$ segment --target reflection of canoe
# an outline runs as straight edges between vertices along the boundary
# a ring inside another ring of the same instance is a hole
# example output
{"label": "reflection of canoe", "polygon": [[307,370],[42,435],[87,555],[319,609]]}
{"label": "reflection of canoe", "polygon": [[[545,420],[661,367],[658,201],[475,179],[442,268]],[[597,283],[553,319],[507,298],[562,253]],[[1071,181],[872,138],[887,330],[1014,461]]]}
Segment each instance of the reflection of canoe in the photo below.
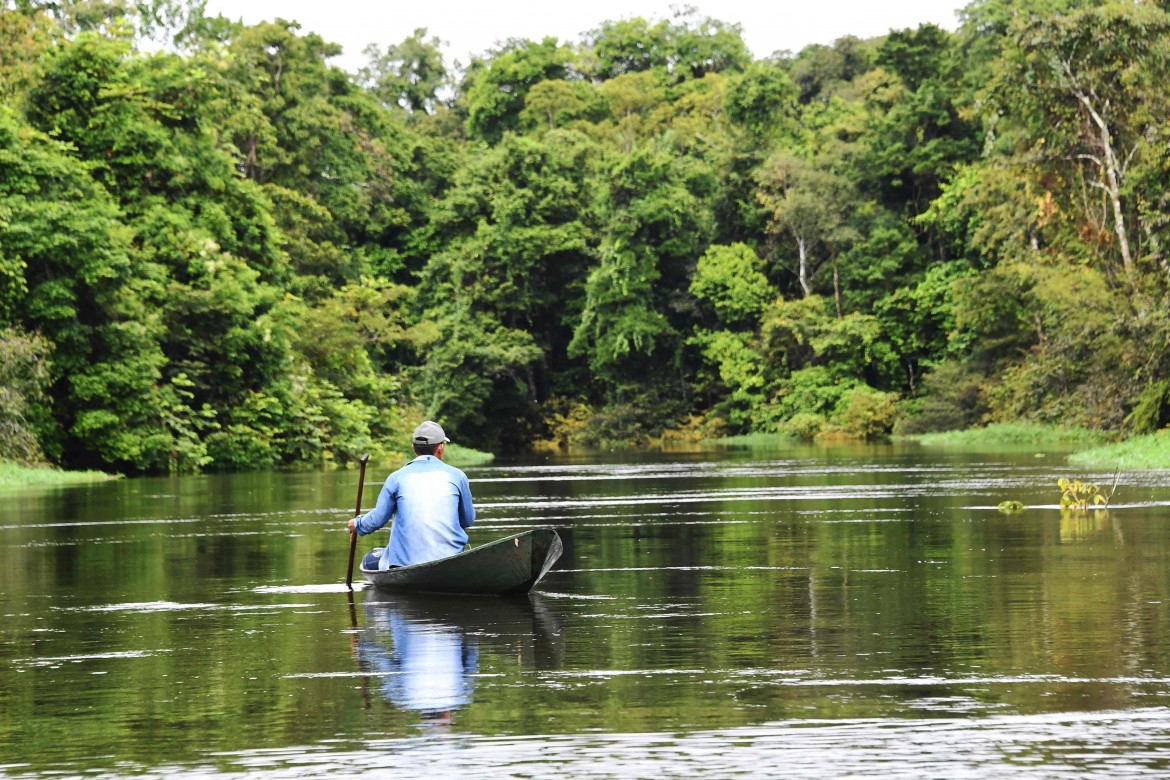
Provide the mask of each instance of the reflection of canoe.
{"label": "reflection of canoe", "polygon": [[555,530],[546,527],[535,529],[511,536],[436,561],[385,570],[361,569],[362,574],[376,587],[384,589],[477,595],[511,595],[528,593],[545,574],[559,557],[563,549],[561,540]]}
{"label": "reflection of canoe", "polygon": [[364,596],[364,612],[367,637],[386,645],[390,639],[387,629],[396,619],[424,631],[458,631],[480,647],[486,657],[516,659],[523,668],[551,669],[560,667],[564,657],[563,618],[538,592],[515,598],[466,598],[460,595],[385,591],[371,587]]}
{"label": "reflection of canoe", "polygon": [[365,628],[359,632],[354,614],[354,648],[359,670],[364,676],[363,693],[371,686],[389,703],[402,711],[417,711],[428,725],[451,722],[452,714],[473,702],[478,677],[486,672],[491,676],[520,671],[561,668],[564,651],[560,616],[536,593],[517,598],[467,598],[460,595],[381,591],[372,587],[365,595]]}

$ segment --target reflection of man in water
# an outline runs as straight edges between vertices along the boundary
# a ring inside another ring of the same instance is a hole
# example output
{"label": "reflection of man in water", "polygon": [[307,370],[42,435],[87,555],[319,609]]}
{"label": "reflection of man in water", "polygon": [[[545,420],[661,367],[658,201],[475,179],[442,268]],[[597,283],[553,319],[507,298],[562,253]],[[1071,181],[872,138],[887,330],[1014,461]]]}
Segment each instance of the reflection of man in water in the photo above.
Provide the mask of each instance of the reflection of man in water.
{"label": "reflection of man in water", "polygon": [[[478,647],[460,627],[426,619],[413,619],[389,604],[368,604],[366,608],[367,630],[358,643],[359,658],[370,673],[380,675],[382,695],[399,709],[419,711],[421,719],[448,723],[451,712],[471,702],[475,675],[478,671]],[[393,644],[387,647],[388,636]]]}
{"label": "reflection of man in water", "polygon": [[389,546],[371,551],[361,563],[364,570],[385,570],[389,568],[427,562],[462,552],[468,541],[466,531],[475,521],[475,511],[467,477],[462,471],[442,462],[446,444],[450,442],[441,427],[433,421],[425,421],[415,428],[412,445],[417,457],[390,475],[382,487],[375,508],[368,513],[349,520],[348,530],[363,537],[381,528],[394,517]]}

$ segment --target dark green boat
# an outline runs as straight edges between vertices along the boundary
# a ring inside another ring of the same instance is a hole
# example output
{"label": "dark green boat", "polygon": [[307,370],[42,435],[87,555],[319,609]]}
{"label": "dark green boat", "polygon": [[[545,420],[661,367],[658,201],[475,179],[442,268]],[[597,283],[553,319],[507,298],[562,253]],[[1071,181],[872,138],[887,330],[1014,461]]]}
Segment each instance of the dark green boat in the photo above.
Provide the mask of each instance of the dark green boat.
{"label": "dark green boat", "polygon": [[528,593],[547,572],[563,552],[562,540],[553,528],[542,527],[494,541],[449,557],[425,563],[383,570],[360,569],[367,580],[380,589],[417,592],[507,596]]}

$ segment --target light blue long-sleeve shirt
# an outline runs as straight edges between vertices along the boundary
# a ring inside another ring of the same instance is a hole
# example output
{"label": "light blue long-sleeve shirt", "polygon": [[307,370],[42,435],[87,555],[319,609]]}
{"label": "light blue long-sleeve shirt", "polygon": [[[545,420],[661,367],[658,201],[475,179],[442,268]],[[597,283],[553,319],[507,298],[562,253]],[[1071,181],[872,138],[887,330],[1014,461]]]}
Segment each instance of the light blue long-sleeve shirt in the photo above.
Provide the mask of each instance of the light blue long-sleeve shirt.
{"label": "light blue long-sleeve shirt", "polygon": [[418,457],[390,475],[384,483],[374,509],[355,520],[355,529],[360,536],[365,536],[381,528],[394,518],[389,545],[379,559],[379,569],[426,562],[455,554],[463,550],[468,540],[465,530],[475,522],[475,513],[468,480],[464,472],[446,464],[434,456],[426,455]]}

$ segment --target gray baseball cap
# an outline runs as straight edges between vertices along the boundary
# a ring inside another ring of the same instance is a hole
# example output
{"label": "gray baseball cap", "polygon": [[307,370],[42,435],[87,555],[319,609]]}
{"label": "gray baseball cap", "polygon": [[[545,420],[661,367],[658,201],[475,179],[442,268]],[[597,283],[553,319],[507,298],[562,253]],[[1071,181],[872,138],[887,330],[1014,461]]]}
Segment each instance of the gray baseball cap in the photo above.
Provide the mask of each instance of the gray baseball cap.
{"label": "gray baseball cap", "polygon": [[436,445],[440,443],[448,443],[451,441],[446,436],[442,427],[436,423],[428,420],[423,422],[414,430],[413,441],[417,444]]}

